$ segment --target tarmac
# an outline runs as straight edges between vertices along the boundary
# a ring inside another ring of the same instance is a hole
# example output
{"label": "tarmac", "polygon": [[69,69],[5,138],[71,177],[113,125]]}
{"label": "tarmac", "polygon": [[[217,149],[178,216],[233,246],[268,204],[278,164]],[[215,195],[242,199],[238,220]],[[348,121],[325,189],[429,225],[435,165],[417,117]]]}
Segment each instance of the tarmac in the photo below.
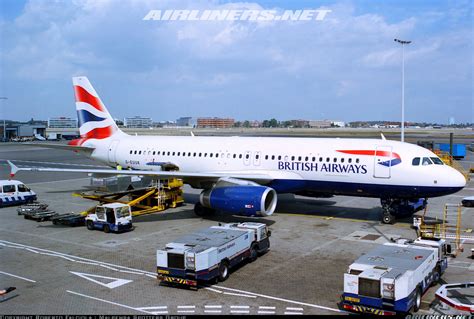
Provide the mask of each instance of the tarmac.
{"label": "tarmac", "polygon": [[[192,210],[200,190],[184,187],[186,205],[175,209],[134,218],[135,231],[119,234],[106,234],[100,231],[90,231],[85,228],[54,225],[50,222],[36,223],[17,215],[16,207],[0,208],[0,288],[14,286],[18,288],[0,301],[0,313],[5,314],[109,314],[203,315],[252,314],[268,315],[315,314],[345,314],[338,306],[343,288],[343,276],[350,264],[361,255],[392,238],[416,238],[416,232],[411,228],[412,218],[399,220],[393,225],[380,224],[381,212],[379,199],[338,196],[323,199],[286,195],[280,196],[276,213],[266,218],[249,218],[220,214],[204,219],[196,216]],[[271,250],[253,263],[245,264],[232,272],[228,280],[219,284],[201,288],[197,291],[160,285],[156,278],[156,250],[184,234],[222,222],[250,221],[265,222],[272,229]],[[35,173],[21,172],[15,178],[24,182],[38,194],[38,199],[60,213],[81,212],[96,203],[71,195],[75,192],[81,192],[91,183],[87,174],[65,173]],[[65,151],[7,143],[0,145],[0,178],[8,178],[9,169],[4,159],[16,160],[17,165],[51,165],[43,162],[77,166],[84,165],[103,166],[79,155]],[[471,281],[474,276],[474,260],[470,258],[470,250],[474,245],[465,242],[463,251],[455,258],[450,258],[448,268],[442,279],[442,283],[455,283]],[[474,195],[474,181],[470,181],[462,191],[448,196],[430,199],[427,212],[430,217],[441,217],[445,203],[459,203],[463,197]],[[456,312],[440,304],[434,297],[438,285],[430,288],[423,298],[420,314],[451,314]],[[474,226],[474,208],[462,208],[463,228],[472,230]],[[462,162],[467,168],[474,162],[474,154],[468,151],[468,157]]]}

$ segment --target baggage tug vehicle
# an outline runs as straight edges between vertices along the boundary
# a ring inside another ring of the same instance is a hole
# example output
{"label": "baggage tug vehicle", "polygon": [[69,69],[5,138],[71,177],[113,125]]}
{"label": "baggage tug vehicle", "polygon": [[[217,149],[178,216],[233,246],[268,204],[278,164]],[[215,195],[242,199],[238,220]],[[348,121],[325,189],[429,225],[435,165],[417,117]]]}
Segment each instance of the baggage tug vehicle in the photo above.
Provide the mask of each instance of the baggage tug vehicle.
{"label": "baggage tug vehicle", "polygon": [[231,268],[246,260],[251,262],[257,259],[258,255],[267,252],[270,246],[269,238],[271,233],[265,224],[259,223],[246,222],[237,224],[226,224],[207,228],[192,234],[186,235],[169,244],[162,250],[157,250],[157,267],[158,279],[163,282],[188,286],[197,288],[199,282],[225,281],[229,276]]}
{"label": "baggage tug vehicle", "polygon": [[343,309],[356,312],[369,313],[379,315],[391,315],[407,313],[413,308],[414,313],[419,310],[421,303],[421,297],[428,288],[439,280],[447,267],[447,254],[451,252],[451,247],[441,239],[434,240],[418,239],[412,242],[403,239],[397,243],[387,243],[378,247],[362,256],[349,266],[348,272],[344,274],[344,292],[341,296]]}

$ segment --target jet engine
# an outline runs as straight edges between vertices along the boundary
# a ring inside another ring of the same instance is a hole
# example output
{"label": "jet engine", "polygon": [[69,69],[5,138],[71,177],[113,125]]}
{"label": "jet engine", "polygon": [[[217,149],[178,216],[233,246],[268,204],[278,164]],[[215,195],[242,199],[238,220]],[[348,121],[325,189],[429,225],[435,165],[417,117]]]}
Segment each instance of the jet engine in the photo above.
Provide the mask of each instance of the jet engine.
{"label": "jet engine", "polygon": [[[277,202],[277,195],[275,190],[269,187],[263,186],[253,182],[230,178],[221,178],[213,188],[203,191],[200,195],[200,204],[204,207],[210,209],[218,210],[229,213],[246,216],[267,216],[272,215],[275,210]],[[196,208],[196,213],[199,214],[199,208]]]}

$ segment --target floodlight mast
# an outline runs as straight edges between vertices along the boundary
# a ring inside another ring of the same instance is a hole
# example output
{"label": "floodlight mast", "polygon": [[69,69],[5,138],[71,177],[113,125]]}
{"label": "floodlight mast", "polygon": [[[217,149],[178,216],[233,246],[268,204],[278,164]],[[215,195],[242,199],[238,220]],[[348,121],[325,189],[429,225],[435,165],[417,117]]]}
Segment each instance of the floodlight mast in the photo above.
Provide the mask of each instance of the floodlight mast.
{"label": "floodlight mast", "polygon": [[404,47],[412,42],[412,41],[403,40],[397,39],[395,37],[394,41],[400,43],[402,46],[402,92],[401,113],[402,117],[401,122],[401,141],[404,142],[405,120],[404,94],[405,94],[404,81]]}

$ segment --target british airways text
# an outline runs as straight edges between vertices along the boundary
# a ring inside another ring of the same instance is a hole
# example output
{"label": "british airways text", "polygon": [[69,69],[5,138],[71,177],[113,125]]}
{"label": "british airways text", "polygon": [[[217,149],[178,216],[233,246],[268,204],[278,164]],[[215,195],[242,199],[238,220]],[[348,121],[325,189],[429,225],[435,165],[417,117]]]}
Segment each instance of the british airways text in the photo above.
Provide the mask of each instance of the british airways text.
{"label": "british airways text", "polygon": [[366,174],[367,172],[367,165],[349,164],[323,163],[323,164],[318,163],[304,162],[289,162],[279,161],[278,164],[278,170],[301,171],[307,171],[337,173],[343,173]]}

